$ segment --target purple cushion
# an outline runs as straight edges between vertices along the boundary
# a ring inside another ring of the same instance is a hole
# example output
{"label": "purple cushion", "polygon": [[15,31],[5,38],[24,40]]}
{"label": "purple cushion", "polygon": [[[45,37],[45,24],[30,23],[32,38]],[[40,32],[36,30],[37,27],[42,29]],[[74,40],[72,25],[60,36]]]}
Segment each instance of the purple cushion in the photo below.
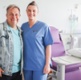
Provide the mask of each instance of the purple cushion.
{"label": "purple cushion", "polygon": [[74,71],[80,68],[78,67],[81,67],[81,63],[79,63],[75,64],[66,66],[66,70],[64,71],[69,72]]}
{"label": "purple cushion", "polygon": [[[81,63],[79,63],[75,64],[69,65],[65,67],[65,71],[66,73],[69,72],[75,71],[79,69],[80,66],[81,68]],[[53,60],[52,65],[51,67],[53,67],[51,68],[57,70],[57,65]]]}
{"label": "purple cushion", "polygon": [[60,43],[60,40],[58,28],[57,30],[55,27],[51,27],[50,25],[50,30],[52,37],[54,41],[54,43]]}
{"label": "purple cushion", "polygon": [[51,52],[52,50],[51,55],[52,57],[56,57],[65,55],[65,52],[64,47],[61,41],[60,44],[53,44],[51,47]]}

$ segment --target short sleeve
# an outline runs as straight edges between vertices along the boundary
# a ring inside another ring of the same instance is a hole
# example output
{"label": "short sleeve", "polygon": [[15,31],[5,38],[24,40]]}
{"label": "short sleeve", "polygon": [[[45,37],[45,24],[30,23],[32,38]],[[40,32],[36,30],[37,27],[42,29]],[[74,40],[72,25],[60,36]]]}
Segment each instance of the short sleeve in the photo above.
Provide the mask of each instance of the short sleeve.
{"label": "short sleeve", "polygon": [[53,44],[53,40],[52,36],[50,32],[50,30],[48,26],[45,27],[45,28],[44,41],[45,46],[50,45],[52,45]]}

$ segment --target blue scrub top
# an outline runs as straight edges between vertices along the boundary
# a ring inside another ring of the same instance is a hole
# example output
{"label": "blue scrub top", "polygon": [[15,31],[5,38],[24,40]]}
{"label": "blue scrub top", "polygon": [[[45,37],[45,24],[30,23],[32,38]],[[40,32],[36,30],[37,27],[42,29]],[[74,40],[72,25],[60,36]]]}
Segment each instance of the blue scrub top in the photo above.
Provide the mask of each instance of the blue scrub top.
{"label": "blue scrub top", "polygon": [[24,52],[24,53],[23,57],[25,58],[23,58],[24,60],[24,70],[35,70],[33,71],[43,70],[45,63],[45,59],[46,61],[45,56],[45,50],[47,45],[53,44],[53,40],[48,26],[44,23],[40,21],[38,21],[32,26],[34,27],[30,28],[28,22],[24,23],[21,28],[23,32],[22,36],[23,34],[23,38],[24,50],[23,48]]}

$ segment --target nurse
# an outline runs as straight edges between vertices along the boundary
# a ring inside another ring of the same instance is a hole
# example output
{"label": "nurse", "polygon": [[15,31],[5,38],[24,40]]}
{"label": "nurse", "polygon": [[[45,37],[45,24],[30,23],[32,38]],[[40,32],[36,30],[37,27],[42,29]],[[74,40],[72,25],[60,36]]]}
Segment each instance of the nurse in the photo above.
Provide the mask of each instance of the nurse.
{"label": "nurse", "polygon": [[50,33],[49,26],[43,22],[40,21],[36,19],[36,17],[38,13],[38,7],[35,1],[31,1],[33,2],[29,3],[26,10],[28,18],[28,22],[24,23],[21,28],[23,32],[22,36],[23,36],[24,52],[24,56],[23,54],[24,60],[24,79],[27,80],[47,80],[47,74],[49,73],[50,69],[50,64],[51,50],[51,46],[53,43],[53,41]]}

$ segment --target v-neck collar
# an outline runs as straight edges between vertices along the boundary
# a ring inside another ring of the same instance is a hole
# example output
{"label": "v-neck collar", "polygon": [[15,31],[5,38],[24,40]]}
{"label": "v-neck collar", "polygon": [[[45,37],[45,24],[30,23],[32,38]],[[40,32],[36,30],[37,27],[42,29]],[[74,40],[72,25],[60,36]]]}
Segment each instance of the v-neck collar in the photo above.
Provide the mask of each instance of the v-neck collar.
{"label": "v-neck collar", "polygon": [[28,24],[28,28],[31,29],[35,27],[35,25],[37,25],[39,21],[38,21],[31,27],[29,26],[29,22]]}

